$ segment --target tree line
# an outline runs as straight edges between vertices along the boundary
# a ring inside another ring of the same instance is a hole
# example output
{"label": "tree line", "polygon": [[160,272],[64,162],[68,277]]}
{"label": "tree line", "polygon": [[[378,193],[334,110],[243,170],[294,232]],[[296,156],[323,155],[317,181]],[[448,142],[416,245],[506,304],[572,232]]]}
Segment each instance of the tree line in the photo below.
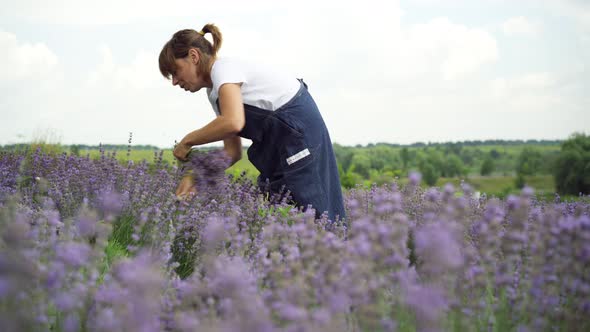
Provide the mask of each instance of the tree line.
{"label": "tree line", "polygon": [[[378,144],[350,147],[334,144],[334,150],[337,158],[341,180],[344,187],[350,188],[364,181],[380,184],[387,182],[396,177],[405,177],[411,169],[419,171],[426,184],[432,186],[441,178],[502,175],[515,177],[515,187],[523,188],[526,176],[543,175],[553,175],[558,193],[571,195],[590,194],[590,137],[580,133],[576,133],[566,140],[560,141],[540,141],[536,140],[514,141],[491,140],[487,141],[471,141],[452,143],[414,144],[410,145]],[[481,142],[474,146],[473,142]]]}

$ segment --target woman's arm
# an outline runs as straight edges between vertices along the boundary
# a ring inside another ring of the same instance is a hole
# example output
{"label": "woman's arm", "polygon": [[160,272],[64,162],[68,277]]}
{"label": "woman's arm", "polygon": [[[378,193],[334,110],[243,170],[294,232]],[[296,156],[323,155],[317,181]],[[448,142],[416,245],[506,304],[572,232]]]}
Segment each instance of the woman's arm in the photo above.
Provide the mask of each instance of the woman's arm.
{"label": "woman's arm", "polygon": [[242,158],[242,149],[241,138],[237,135],[230,138],[225,139],[224,142],[224,149],[227,154],[231,157],[231,164],[230,166],[234,164]]}
{"label": "woman's arm", "polygon": [[241,94],[241,83],[226,83],[221,86],[219,90],[219,107],[220,115],[215,119],[205,126],[186,135],[176,147],[174,151],[174,157],[184,161],[192,146],[205,144],[222,140],[231,139],[242,130],[245,124],[245,114]]}

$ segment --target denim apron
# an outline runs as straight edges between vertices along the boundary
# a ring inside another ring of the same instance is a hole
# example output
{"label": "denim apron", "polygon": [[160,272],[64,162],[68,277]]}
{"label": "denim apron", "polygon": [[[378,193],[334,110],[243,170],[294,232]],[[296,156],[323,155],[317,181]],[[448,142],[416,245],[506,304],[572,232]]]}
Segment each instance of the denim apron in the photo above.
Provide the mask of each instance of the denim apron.
{"label": "denim apron", "polygon": [[316,218],[326,211],[330,220],[343,220],[345,216],[341,187],[336,161],[328,131],[322,117],[303,80],[298,80],[302,83],[300,89],[292,99],[275,111],[267,110],[244,104],[245,116],[245,127],[237,134],[242,137],[253,141],[247,152],[250,162],[259,170],[258,185],[264,191],[274,194],[289,190],[294,204],[305,209],[310,205],[316,210]]}

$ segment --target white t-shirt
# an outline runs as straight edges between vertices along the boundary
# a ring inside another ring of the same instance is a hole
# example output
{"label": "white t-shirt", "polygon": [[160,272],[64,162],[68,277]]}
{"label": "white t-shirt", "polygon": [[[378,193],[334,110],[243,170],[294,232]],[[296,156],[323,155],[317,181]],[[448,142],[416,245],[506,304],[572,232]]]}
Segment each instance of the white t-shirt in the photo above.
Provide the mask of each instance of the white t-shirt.
{"label": "white t-shirt", "polygon": [[297,78],[283,71],[267,65],[257,64],[232,58],[218,58],[214,63],[211,70],[211,78],[213,87],[207,89],[208,98],[216,114],[221,115],[217,105],[217,100],[219,96],[219,88],[226,83],[242,83],[241,88],[243,103],[263,109],[271,111],[275,111],[293,98],[300,88],[300,83]]}

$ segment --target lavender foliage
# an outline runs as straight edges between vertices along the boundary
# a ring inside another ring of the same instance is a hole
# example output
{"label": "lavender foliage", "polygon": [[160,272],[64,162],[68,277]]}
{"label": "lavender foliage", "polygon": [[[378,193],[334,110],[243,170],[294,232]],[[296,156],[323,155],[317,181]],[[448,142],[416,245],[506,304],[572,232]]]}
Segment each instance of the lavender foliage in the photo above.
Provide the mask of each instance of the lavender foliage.
{"label": "lavender foliage", "polygon": [[174,195],[175,186],[186,169],[165,165],[157,154],[154,163],[118,163],[116,155],[103,152],[97,160],[65,154],[48,156],[39,149],[28,155],[0,152],[0,326],[7,331],[209,331],[228,330],[251,331],[497,331],[588,330],[590,309],[590,198],[581,196],[576,202],[538,201],[531,187],[505,200],[475,196],[471,187],[422,188],[420,174],[412,173],[406,183],[353,189],[345,194],[346,223],[316,218],[312,210],[304,212],[282,202],[271,201],[245,177],[231,178],[223,173],[230,161],[222,151],[193,153],[187,165],[196,181],[197,195],[181,202]]}

